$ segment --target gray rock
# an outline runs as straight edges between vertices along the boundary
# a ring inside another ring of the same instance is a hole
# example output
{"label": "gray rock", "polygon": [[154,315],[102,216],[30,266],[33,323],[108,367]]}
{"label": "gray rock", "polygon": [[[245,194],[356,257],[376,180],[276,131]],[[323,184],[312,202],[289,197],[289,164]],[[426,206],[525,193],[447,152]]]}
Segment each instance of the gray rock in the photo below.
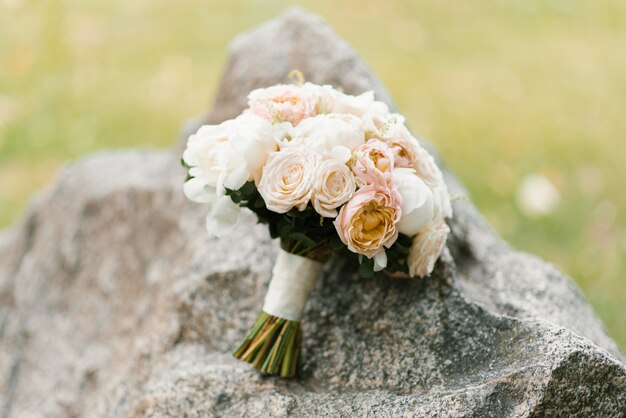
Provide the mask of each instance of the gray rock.
{"label": "gray rock", "polygon": [[[277,247],[250,214],[227,240],[207,239],[202,225],[207,208],[187,202],[180,191],[184,175],[175,152],[143,150],[105,153],[88,157],[66,168],[52,187],[33,203],[21,228],[0,235],[0,417],[148,416],[623,416],[626,409],[626,368],[620,353],[574,284],[556,269],[532,256],[514,251],[493,233],[469,201],[456,201],[449,249],[426,280],[358,279],[353,266],[336,259],[328,264],[308,306],[304,322],[304,360],[302,376],[294,381],[264,376],[229,356],[259,312]],[[342,86],[352,94],[374,88],[379,98],[389,101],[388,95],[351,49],[317,18],[296,10],[235,39],[211,121],[235,116],[245,104],[245,95],[251,88],[280,82],[291,68],[299,68],[309,80]],[[447,172],[449,187],[462,192],[458,182]]]}

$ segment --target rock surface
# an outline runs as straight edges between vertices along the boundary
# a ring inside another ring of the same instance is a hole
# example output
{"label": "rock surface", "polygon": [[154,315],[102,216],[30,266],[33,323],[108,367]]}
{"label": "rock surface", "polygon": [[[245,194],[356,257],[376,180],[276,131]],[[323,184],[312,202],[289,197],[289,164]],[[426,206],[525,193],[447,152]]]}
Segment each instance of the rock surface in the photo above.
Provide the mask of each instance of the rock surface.
{"label": "rock surface", "polygon": [[[0,234],[0,417],[279,416],[623,416],[626,409],[626,368],[620,353],[572,281],[539,259],[513,250],[490,230],[469,201],[457,201],[448,250],[428,280],[400,281],[381,276],[366,280],[355,277],[353,266],[337,261],[329,263],[310,301],[304,321],[305,351],[302,377],[293,381],[264,376],[229,355],[258,314],[277,248],[264,228],[248,215],[230,238],[220,241],[207,238],[202,226],[206,208],[187,202],[180,191],[184,174],[175,153],[161,151],[124,151],[90,156],[66,168],[52,187],[33,203],[21,228]],[[281,82],[290,69],[299,68],[310,81],[331,83],[355,94],[372,88],[380,99],[389,101],[388,95],[350,48],[317,18],[296,10],[235,39],[211,121],[235,116],[244,106],[249,89]],[[447,172],[447,181],[454,192],[463,192],[457,181]]]}

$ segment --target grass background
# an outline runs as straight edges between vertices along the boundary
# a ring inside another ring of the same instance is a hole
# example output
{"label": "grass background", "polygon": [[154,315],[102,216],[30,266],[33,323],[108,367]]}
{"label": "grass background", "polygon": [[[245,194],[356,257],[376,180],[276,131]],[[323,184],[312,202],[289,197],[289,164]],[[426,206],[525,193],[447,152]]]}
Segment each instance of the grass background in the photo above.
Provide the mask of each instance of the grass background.
{"label": "grass background", "polygon": [[[626,3],[622,0],[525,0],[427,1],[311,0],[298,4],[325,17],[340,35],[351,43],[386,85],[413,128],[431,139],[453,171],[457,173],[488,220],[513,245],[552,261],[577,281],[622,349],[626,351],[626,178],[624,167],[626,159]],[[141,146],[167,147],[173,143],[184,120],[209,108],[225,60],[227,43],[238,33],[281,12],[292,3],[275,0],[181,1],[149,0],[0,0],[0,228],[18,220],[32,193],[48,184],[64,161],[101,148]],[[559,207],[547,217],[527,218],[514,199],[521,180],[528,174],[542,174],[554,184],[561,196]]]}

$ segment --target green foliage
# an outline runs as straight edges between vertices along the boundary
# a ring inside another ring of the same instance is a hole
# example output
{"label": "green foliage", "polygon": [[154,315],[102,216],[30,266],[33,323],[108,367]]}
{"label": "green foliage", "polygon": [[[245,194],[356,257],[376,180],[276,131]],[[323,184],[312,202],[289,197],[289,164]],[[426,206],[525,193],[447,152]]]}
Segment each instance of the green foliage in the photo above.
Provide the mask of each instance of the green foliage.
{"label": "green foliage", "polygon": [[323,260],[329,257],[333,251],[331,241],[336,248],[340,247],[337,243],[338,238],[331,220],[325,222],[310,204],[302,211],[294,208],[287,212],[282,214],[274,212],[268,209],[253,182],[249,181],[237,190],[226,190],[226,195],[230,197],[233,202],[255,213],[259,223],[268,224],[271,237],[280,239],[282,247],[287,251],[295,254]]}

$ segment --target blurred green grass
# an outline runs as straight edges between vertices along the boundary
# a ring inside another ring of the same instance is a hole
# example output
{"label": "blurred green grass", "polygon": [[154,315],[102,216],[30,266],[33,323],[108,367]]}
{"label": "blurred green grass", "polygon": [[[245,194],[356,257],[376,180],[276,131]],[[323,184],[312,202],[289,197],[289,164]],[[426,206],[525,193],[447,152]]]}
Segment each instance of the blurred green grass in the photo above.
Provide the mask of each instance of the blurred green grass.
{"label": "blurred green grass", "polygon": [[[304,7],[325,17],[340,35],[351,43],[385,83],[414,130],[430,138],[454,172],[463,180],[477,204],[495,228],[515,246],[550,260],[576,279],[622,349],[626,349],[626,197],[625,191],[626,135],[626,3],[620,0],[582,1],[567,0],[395,1],[342,1],[319,0],[299,2]],[[48,184],[62,162],[99,148],[138,146],[170,146],[176,138],[182,121],[209,108],[225,60],[227,43],[238,33],[281,12],[292,3],[268,0],[195,1],[175,2],[160,0],[68,0],[62,1],[0,0],[0,226],[6,226],[18,219],[32,193]],[[561,203],[553,213],[541,218],[526,217],[515,202],[516,191],[523,177],[533,172],[547,177],[561,193]]]}

